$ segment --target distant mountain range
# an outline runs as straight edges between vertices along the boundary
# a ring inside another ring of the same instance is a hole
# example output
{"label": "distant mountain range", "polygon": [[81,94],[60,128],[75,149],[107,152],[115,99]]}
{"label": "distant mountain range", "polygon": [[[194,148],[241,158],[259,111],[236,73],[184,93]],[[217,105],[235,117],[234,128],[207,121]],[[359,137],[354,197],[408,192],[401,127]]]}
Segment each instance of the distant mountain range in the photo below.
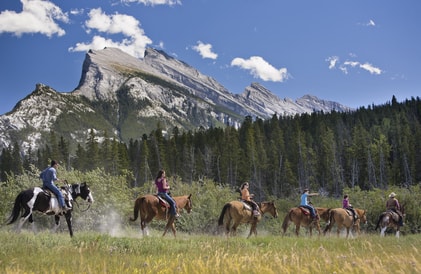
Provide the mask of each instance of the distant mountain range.
{"label": "distant mountain range", "polygon": [[239,126],[246,115],[266,119],[276,114],[280,116],[322,111],[326,113],[334,110],[340,112],[353,110],[336,102],[322,100],[314,96],[306,95],[294,101],[287,98],[281,99],[260,84],[254,82],[240,94],[233,94],[214,79],[201,73],[196,69],[181,61],[169,56],[165,52],[150,48],[146,49],[144,58],[140,60],[127,54],[117,48],[104,48],[103,50],[89,51],[83,63],[82,74],[79,84],[72,93],[62,93],[42,84],[37,84],[34,91],[16,104],[12,111],[0,116],[0,149],[17,142],[22,149],[35,148],[46,143],[52,129],[56,136],[61,136],[76,143],[85,142],[90,129],[94,129],[98,137],[106,136],[126,142],[131,139],[139,139],[144,134],[148,134],[159,125],[163,129],[169,132],[176,126],[181,130],[193,130],[201,127],[205,128],[229,125]]}

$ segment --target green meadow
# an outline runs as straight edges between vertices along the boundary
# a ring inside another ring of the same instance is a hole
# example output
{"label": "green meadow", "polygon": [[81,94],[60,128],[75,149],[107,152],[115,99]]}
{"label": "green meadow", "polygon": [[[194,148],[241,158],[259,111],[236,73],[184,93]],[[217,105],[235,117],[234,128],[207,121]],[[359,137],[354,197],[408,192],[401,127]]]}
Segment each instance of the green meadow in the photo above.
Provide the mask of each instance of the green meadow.
{"label": "green meadow", "polygon": [[230,238],[220,235],[190,235],[178,232],[177,239],[172,236],[161,237],[161,231],[151,231],[151,235],[144,237],[138,231],[130,230],[118,236],[94,232],[79,232],[71,239],[65,230],[59,233],[42,232],[36,233],[26,230],[18,234],[10,231],[0,231],[0,273],[371,273],[421,273],[421,235],[406,235],[398,239],[390,235],[382,238],[378,235],[363,234],[358,237],[347,239],[335,236],[309,237],[305,235],[299,238],[291,236],[260,235],[246,239],[243,234]]}

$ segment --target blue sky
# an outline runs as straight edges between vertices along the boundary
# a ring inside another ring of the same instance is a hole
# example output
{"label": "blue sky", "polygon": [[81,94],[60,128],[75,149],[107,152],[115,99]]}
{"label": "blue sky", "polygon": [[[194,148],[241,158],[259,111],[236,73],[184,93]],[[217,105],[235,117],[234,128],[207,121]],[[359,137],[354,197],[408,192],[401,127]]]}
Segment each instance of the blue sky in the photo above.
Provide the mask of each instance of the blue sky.
{"label": "blue sky", "polygon": [[82,65],[87,50],[108,47],[117,47],[141,59],[146,47],[157,48],[194,67],[204,74],[211,76],[233,93],[240,93],[253,82],[258,82],[282,98],[296,99],[306,94],[311,94],[323,99],[335,101],[354,108],[373,104],[378,105],[390,101],[393,95],[400,101],[421,95],[421,1],[415,0],[237,0],[60,0],[13,0],[0,2],[0,115],[12,110],[15,104],[33,91],[37,83],[46,84],[60,92],[69,92],[76,88],[81,77]]}

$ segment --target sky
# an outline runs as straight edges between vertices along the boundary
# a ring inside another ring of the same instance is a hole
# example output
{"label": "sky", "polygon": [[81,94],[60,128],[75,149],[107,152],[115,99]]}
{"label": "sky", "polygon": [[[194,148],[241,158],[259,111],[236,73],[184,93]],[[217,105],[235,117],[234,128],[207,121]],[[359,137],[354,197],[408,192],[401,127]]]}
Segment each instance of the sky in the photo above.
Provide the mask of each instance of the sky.
{"label": "sky", "polygon": [[106,47],[116,47],[140,59],[144,57],[144,49],[150,47],[161,50],[213,78],[235,94],[241,93],[253,82],[259,83],[281,98],[297,99],[307,94],[355,108],[389,103],[394,95],[399,102],[421,96],[421,1],[416,0],[171,0],[9,0],[0,2],[0,115],[11,111],[17,102],[33,92],[37,83],[45,84],[60,92],[70,92],[78,86],[86,53],[89,49],[97,50]]}

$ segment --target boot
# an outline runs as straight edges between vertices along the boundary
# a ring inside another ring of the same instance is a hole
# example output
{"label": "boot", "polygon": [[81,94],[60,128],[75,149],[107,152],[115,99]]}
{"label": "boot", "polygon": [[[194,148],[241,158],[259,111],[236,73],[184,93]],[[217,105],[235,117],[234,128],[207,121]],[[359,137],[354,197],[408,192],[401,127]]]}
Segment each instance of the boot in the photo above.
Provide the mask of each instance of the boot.
{"label": "boot", "polygon": [[61,211],[66,212],[72,209],[73,208],[66,206],[68,205],[64,205],[64,206],[60,208],[63,210]]}

